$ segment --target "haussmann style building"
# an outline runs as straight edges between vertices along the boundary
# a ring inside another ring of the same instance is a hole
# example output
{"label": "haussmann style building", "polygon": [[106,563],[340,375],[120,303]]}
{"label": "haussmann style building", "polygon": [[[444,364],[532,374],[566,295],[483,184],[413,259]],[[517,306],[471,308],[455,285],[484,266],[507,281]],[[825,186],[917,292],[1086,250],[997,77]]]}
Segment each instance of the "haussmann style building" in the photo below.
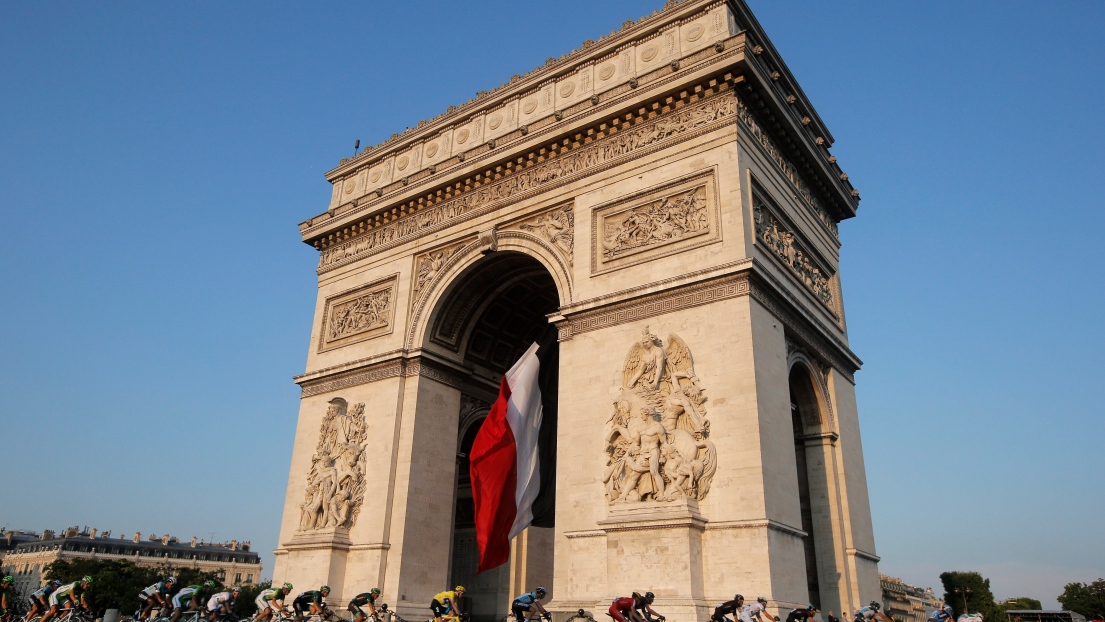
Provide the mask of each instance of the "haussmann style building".
{"label": "haussmann style building", "polygon": [[[319,250],[317,303],[305,373],[296,378],[302,397],[273,579],[305,586],[329,584],[336,603],[377,585],[402,617],[424,620],[434,593],[465,584],[476,619],[500,619],[514,595],[542,584],[551,590],[549,606],[562,620],[581,607],[600,616],[615,596],[651,589],[669,621],[701,621],[735,592],[768,598],[775,612],[811,602],[826,611],[852,611],[881,596],[854,385],[861,362],[849,348],[839,268],[840,222],[855,216],[860,196],[829,149],[835,140],[747,6],[742,1],[677,1],[500,86],[338,164],[327,176],[334,189],[328,206],[299,225],[303,241]],[[558,360],[542,380],[545,410],[541,433],[543,490],[533,526],[513,541],[510,563],[478,576],[467,454],[504,374],[528,345],[555,330]]]}

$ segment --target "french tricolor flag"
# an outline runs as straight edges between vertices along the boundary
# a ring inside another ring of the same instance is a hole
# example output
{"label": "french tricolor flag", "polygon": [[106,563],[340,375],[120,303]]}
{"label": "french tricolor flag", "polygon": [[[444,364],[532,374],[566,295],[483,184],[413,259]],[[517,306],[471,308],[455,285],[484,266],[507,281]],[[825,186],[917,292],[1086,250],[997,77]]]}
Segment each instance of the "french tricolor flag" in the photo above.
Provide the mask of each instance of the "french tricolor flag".
{"label": "french tricolor flag", "polygon": [[542,397],[539,380],[542,376],[542,365],[549,365],[555,340],[547,345],[533,343],[501,380],[500,393],[476,436],[470,452],[470,472],[475,513],[475,525],[480,555],[478,573],[506,563],[509,559],[510,541],[534,521],[534,503],[541,490],[541,462],[539,442],[543,416]]}

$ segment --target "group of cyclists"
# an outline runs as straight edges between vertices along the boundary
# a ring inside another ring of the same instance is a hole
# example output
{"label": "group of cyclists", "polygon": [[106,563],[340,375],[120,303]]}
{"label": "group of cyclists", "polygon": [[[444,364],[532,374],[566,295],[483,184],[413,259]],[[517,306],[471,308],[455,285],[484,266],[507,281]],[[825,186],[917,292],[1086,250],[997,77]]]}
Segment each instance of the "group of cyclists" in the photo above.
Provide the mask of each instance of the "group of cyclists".
{"label": "group of cyclists", "polygon": [[[197,585],[182,586],[173,575],[142,590],[137,596],[140,604],[133,618],[134,622],[149,620],[154,610],[159,609],[161,618],[176,622],[186,613],[195,612],[193,619],[221,622],[234,619],[233,608],[242,590],[235,586],[227,591],[217,591],[216,583],[210,580]],[[290,582],[277,587],[263,590],[254,600],[257,610],[252,622],[303,622],[309,615],[327,619],[336,617],[324,601],[331,591],[328,586],[304,592],[292,599],[290,613],[284,603],[294,588]],[[55,579],[29,595],[30,608],[22,622],[47,622],[71,612],[89,609],[86,594],[93,582],[92,576],[85,576],[81,580],[65,584]],[[715,606],[710,622],[780,622],[780,618],[766,612],[768,600],[762,597],[747,605],[742,594],[736,594],[733,599]],[[649,591],[614,599],[606,613],[615,622],[665,622],[665,618],[651,608],[656,596]],[[466,589],[458,585],[452,590],[440,592],[431,601],[432,622],[456,621],[468,619],[460,604]],[[516,622],[526,622],[540,617],[551,621],[551,615],[542,604],[548,593],[543,586],[512,599],[511,610]],[[381,622],[379,613],[387,613],[387,604],[376,605],[382,590],[374,588],[351,598],[347,608],[353,622]],[[14,577],[8,576],[0,580],[0,617],[6,617],[15,605]],[[853,622],[894,622],[882,612],[878,601],[872,601],[869,605],[854,611]],[[812,604],[790,610],[785,622],[811,622],[818,609]],[[945,605],[928,616],[928,622],[955,622],[951,605]]]}

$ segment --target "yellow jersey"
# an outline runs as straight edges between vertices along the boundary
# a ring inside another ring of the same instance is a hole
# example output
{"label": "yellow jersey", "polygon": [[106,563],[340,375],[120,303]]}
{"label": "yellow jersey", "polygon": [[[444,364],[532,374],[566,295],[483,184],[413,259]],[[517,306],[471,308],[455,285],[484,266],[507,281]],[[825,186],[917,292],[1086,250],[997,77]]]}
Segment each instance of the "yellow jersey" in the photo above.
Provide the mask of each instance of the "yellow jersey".
{"label": "yellow jersey", "polygon": [[444,604],[447,600],[452,603],[455,603],[456,599],[455,591],[444,591],[438,594],[433,598],[440,603]]}

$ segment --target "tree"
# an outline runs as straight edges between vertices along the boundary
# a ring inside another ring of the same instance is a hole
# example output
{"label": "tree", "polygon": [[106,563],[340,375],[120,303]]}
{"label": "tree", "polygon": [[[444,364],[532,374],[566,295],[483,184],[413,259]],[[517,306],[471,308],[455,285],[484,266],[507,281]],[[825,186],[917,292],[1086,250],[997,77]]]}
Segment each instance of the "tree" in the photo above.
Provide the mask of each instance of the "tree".
{"label": "tree", "polygon": [[1003,611],[1018,610],[1042,610],[1042,605],[1041,601],[1027,597],[1017,597],[1004,600],[998,605]]}
{"label": "tree", "polygon": [[215,580],[215,574],[211,572],[202,572],[194,568],[174,568],[170,566],[148,567],[138,566],[131,561],[75,558],[55,560],[45,568],[44,577],[47,581],[57,579],[67,583],[79,580],[85,576],[92,576],[93,582],[86,596],[91,610],[99,617],[106,609],[117,608],[126,613],[138,605],[137,594],[145,588],[171,575],[177,576],[179,586],[198,585],[207,580]]}
{"label": "tree", "polygon": [[[976,613],[982,613],[986,622],[1006,622],[1005,612],[997,605],[991,592],[989,579],[982,577],[980,573],[967,571],[943,572],[940,577],[944,587],[944,602],[951,604],[957,617],[963,614],[964,596],[966,594],[967,612]],[[961,590],[958,594],[956,588]]]}
{"label": "tree", "polygon": [[1071,583],[1066,585],[1062,594],[1056,598],[1065,610],[1074,611],[1083,615],[1088,619],[1100,619],[1105,618],[1105,579],[1099,579],[1088,584],[1078,583]]}

